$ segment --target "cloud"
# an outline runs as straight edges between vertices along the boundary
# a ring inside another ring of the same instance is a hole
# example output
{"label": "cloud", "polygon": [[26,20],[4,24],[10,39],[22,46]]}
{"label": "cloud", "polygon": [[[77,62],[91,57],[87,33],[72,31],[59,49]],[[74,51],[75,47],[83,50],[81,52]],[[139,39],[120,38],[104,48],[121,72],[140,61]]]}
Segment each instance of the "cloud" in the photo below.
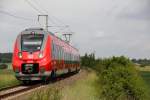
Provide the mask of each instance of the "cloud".
{"label": "cloud", "polygon": [[[49,21],[49,25],[54,26],[63,25],[63,23],[70,26],[70,28],[74,31],[71,43],[79,49],[82,56],[86,52],[96,52],[97,57],[106,57],[116,55],[116,56],[121,55],[125,55],[131,57],[137,57],[137,58],[141,57],[145,58],[146,57],[150,58],[150,53],[149,55],[150,47],[149,45],[150,41],[150,16],[149,12],[150,8],[150,0],[60,0],[30,0],[38,9],[44,12],[44,8],[49,14],[50,19]],[[0,52],[5,52],[13,50],[14,40],[15,42],[16,37],[20,32],[26,28],[31,27],[40,26],[37,21],[37,15],[40,14],[23,0],[12,0],[14,1],[6,0],[0,0],[0,9],[16,15],[24,17],[33,19],[33,21],[29,21],[13,18],[4,14],[0,14],[0,36],[1,34],[0,41],[0,46],[4,48],[0,48]],[[52,27],[48,30],[54,32],[58,31],[62,31],[58,28]],[[61,30],[66,32],[67,30]]]}
{"label": "cloud", "polygon": [[124,18],[132,20],[150,20],[150,13],[148,13],[150,9],[150,5],[149,7],[150,3],[150,1],[148,0],[142,0],[144,1],[133,2],[136,4],[129,6],[127,6],[123,8],[118,16],[119,18],[123,19]]}

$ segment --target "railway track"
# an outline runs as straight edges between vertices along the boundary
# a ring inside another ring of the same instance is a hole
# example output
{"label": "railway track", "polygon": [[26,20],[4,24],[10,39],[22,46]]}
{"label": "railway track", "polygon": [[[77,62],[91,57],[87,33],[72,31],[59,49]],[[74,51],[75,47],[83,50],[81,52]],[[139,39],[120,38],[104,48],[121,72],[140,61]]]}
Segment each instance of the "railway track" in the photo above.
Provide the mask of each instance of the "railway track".
{"label": "railway track", "polygon": [[21,84],[13,86],[0,89],[0,92],[6,90],[14,88],[22,85],[23,84]]}
{"label": "railway track", "polygon": [[[7,98],[18,95],[22,93],[29,92],[27,91],[33,90],[37,88],[44,87],[45,87],[49,84],[45,85],[42,84],[44,83],[37,83],[39,84],[25,85],[21,85],[10,88],[4,89],[0,91],[0,100],[7,100]],[[72,73],[66,74],[61,75],[59,76],[54,80],[49,83],[56,83],[61,80],[68,78],[76,73],[72,72]]]}
{"label": "railway track", "polygon": [[37,85],[25,86],[16,86],[16,87],[5,90],[1,91],[0,94],[0,100],[7,98],[11,96],[15,96],[14,95],[28,91],[41,86],[41,84],[35,84]]}

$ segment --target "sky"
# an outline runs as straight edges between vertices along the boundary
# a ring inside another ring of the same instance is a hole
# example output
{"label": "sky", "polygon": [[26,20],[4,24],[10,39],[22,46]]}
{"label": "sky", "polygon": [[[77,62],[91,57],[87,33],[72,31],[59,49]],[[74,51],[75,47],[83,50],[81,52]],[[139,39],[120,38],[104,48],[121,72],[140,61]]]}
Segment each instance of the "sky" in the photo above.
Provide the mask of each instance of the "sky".
{"label": "sky", "polygon": [[123,55],[132,58],[150,58],[150,12],[149,14],[150,8],[150,0],[0,0],[0,52],[12,52],[15,40],[17,35],[23,30],[30,27],[41,27],[37,20],[37,14],[49,14],[49,26],[64,26],[69,25],[69,28],[59,27],[49,27],[49,31],[56,32],[60,32],[55,35],[61,36],[63,32],[68,32],[72,31],[73,33],[71,40],[71,44],[77,48],[78,48],[82,56],[85,53],[90,53],[94,52],[97,57],[102,57],[119,56]]}

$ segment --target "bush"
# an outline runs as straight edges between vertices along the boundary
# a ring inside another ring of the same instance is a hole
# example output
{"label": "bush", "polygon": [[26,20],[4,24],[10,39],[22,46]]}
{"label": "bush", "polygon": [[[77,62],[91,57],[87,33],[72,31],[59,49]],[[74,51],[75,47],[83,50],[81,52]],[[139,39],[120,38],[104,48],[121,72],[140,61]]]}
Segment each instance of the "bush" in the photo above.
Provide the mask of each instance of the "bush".
{"label": "bush", "polygon": [[146,86],[142,79],[138,73],[134,68],[134,64],[128,59],[122,56],[123,57],[114,57],[107,59],[102,60],[96,65],[95,70],[96,70],[99,77],[99,81],[98,83],[100,87],[100,98],[104,98],[107,100],[144,100],[148,99],[148,96]]}
{"label": "bush", "polygon": [[6,64],[0,64],[0,69],[7,69],[8,67],[8,65]]}
{"label": "bush", "polygon": [[95,66],[96,61],[95,58],[95,54],[94,53],[88,54],[87,53],[79,59],[81,59],[81,66],[93,68],[91,67]]}
{"label": "bush", "polygon": [[144,64],[141,64],[140,67],[146,67],[148,65]]}

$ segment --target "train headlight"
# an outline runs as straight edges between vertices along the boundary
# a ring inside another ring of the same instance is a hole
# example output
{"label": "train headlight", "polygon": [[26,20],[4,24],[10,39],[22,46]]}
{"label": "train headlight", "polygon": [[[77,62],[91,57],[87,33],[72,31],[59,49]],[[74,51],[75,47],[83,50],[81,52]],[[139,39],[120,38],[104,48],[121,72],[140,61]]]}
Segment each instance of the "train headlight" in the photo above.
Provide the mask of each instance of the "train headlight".
{"label": "train headlight", "polygon": [[39,53],[39,58],[42,58],[43,57],[43,53]]}
{"label": "train headlight", "polygon": [[44,73],[45,72],[45,68],[43,67],[41,67],[40,70],[41,73]]}
{"label": "train headlight", "polygon": [[20,51],[18,54],[19,59],[20,58],[22,58],[22,53]]}
{"label": "train headlight", "polygon": [[19,68],[15,68],[15,73],[19,73]]}

